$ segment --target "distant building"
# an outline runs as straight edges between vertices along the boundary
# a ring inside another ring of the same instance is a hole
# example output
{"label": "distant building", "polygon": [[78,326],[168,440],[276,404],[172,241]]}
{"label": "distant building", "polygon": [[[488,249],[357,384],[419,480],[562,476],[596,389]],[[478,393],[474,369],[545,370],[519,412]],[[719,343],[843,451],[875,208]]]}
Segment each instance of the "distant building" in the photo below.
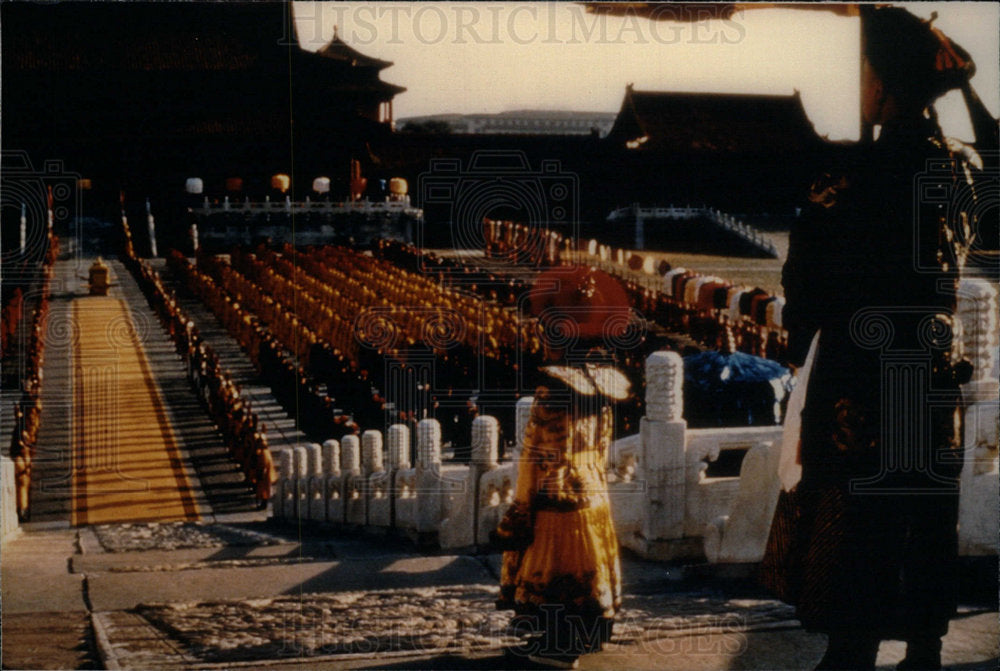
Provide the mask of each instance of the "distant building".
{"label": "distant building", "polygon": [[785,214],[792,212],[821,165],[827,165],[838,148],[818,135],[805,112],[799,94],[775,95],[656,91],[638,91],[628,85],[614,127],[603,141],[594,164],[597,183],[609,185],[606,193],[617,201],[610,209],[636,202],[646,204],[707,205],[727,212]]}
{"label": "distant building", "polygon": [[[339,104],[353,111],[361,117],[381,123],[391,124],[393,120],[392,100],[394,96],[407,91],[404,87],[381,81],[379,72],[393,65],[392,61],[387,61],[364,55],[340,40],[335,26],[333,39],[315,54],[335,66],[326,65],[330,70],[327,83],[330,88],[336,90]],[[309,52],[303,52],[300,57],[307,60]]]}
{"label": "distant building", "polygon": [[519,110],[492,114],[441,114],[401,118],[397,122],[397,129],[406,130],[407,124],[418,126],[431,122],[439,122],[448,124],[450,132],[458,134],[496,134],[551,135],[591,134],[596,131],[602,137],[608,134],[618,116],[614,113],[566,111]]}
{"label": "distant building", "polygon": [[[515,124],[520,121],[543,121],[555,112],[512,112],[499,115],[438,115],[397,119],[397,130],[404,130],[406,123],[448,122],[454,130],[450,133],[424,131],[395,133],[370,146],[382,170],[408,178],[415,185],[436,156],[461,159],[456,182],[469,177],[472,156],[477,150],[520,152],[536,170],[544,160],[560,160],[560,169],[576,179],[580,218],[599,230],[607,226],[606,217],[612,210],[638,203],[646,205],[709,206],[729,213],[790,215],[819,167],[828,164],[837,147],[817,135],[805,112],[799,95],[771,95],[637,91],[629,85],[625,90],[620,111],[614,118],[603,138],[584,131],[575,133]],[[501,132],[500,121],[524,132]],[[425,205],[428,222],[435,222],[437,214]],[[523,216],[504,211],[508,219]],[[421,193],[413,194],[420,206]]]}
{"label": "distant building", "polygon": [[732,156],[770,155],[813,150],[823,142],[807,117],[798,91],[791,95],[771,95],[689,92],[663,92],[637,91],[628,85],[621,108],[606,141],[620,149],[676,155],[710,154]]}
{"label": "distant building", "polygon": [[[305,193],[317,175],[329,175],[335,196],[346,195],[351,159],[368,160],[366,141],[391,132],[393,97],[406,89],[380,80],[380,71],[392,64],[360,54],[336,36],[316,53],[300,48],[289,2],[4,3],[0,4],[2,32],[2,131],[5,148],[28,150],[36,167],[53,158],[63,160],[66,168],[92,179],[94,190],[116,194],[119,187],[135,197],[182,192],[185,177],[203,177],[207,196],[220,193],[226,177],[243,177],[247,189],[263,194],[269,175],[281,172],[301,179],[292,189]],[[108,201],[107,193],[92,202]]]}

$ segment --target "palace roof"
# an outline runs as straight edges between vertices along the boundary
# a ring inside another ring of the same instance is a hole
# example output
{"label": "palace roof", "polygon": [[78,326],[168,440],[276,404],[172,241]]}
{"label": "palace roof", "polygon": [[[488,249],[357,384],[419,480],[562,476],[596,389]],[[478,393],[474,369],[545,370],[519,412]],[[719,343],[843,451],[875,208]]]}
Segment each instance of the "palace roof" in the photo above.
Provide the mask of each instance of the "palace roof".
{"label": "palace roof", "polygon": [[393,62],[380,59],[365,55],[350,46],[340,39],[335,28],[334,35],[330,42],[316,52],[325,58],[343,62],[355,67],[373,67],[379,70],[392,66]]}
{"label": "palace roof", "polygon": [[726,93],[636,91],[629,84],[617,119],[606,141],[620,144],[625,148],[652,152],[661,151],[691,153],[783,153],[793,149],[814,147],[822,141],[806,115],[798,91],[791,95],[736,94]]}

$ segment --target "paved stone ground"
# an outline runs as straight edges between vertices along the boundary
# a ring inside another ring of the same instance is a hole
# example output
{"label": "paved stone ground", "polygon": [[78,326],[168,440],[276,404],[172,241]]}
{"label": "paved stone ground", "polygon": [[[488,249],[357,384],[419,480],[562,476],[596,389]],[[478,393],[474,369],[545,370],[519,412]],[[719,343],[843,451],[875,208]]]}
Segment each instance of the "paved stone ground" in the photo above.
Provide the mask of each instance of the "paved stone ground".
{"label": "paved stone ground", "polygon": [[91,528],[102,548],[108,552],[127,552],[197,548],[208,548],[234,546],[271,545],[281,542],[278,538],[262,533],[229,525],[185,522],[155,523],[98,525]]}
{"label": "paved stone ground", "polygon": [[91,616],[87,611],[4,614],[2,621],[3,640],[15,639],[17,646],[3,646],[2,662],[4,669],[103,669],[91,632]]}
{"label": "paved stone ground", "polygon": [[87,669],[102,668],[90,626],[91,618],[84,594],[84,576],[68,572],[67,558],[77,551],[77,535],[75,531],[64,529],[42,532],[26,532],[3,546],[0,582],[2,601],[2,667],[13,669]]}
{"label": "paved stone ground", "polygon": [[[473,584],[396,590],[350,591],[230,602],[142,605],[127,613],[99,614],[109,638],[128,642],[113,649],[120,665],[131,668],[176,668],[178,659],[150,653],[146,639],[163,639],[183,655],[184,664],[223,664],[255,660],[309,657],[377,658],[387,655],[503,654],[505,649],[531,643],[507,631],[511,613],[496,611],[493,604],[498,592],[496,584]],[[727,599],[690,595],[630,596],[617,622],[613,648],[618,651],[646,648],[650,654],[676,648],[676,643],[657,643],[659,639],[671,640],[681,636],[712,633],[733,635],[729,648],[739,652],[743,640],[738,634],[757,629],[794,626],[791,608],[768,600]]]}
{"label": "paved stone ground", "polygon": [[[510,613],[495,611],[497,555],[420,554],[404,540],[322,529],[220,518],[211,523],[137,524],[27,532],[3,546],[3,664],[5,668],[270,669],[524,669],[531,663],[509,650],[530,644],[507,630]],[[765,596],[746,578],[723,578],[718,568],[671,566],[624,558],[625,601],[612,642],[603,652],[581,658],[582,669],[700,670],[812,668],[823,653],[825,637],[801,631],[790,608]],[[946,669],[997,669],[999,626],[995,605],[965,606],[944,642]],[[887,641],[880,652],[880,669],[891,669],[903,655],[902,644]]]}

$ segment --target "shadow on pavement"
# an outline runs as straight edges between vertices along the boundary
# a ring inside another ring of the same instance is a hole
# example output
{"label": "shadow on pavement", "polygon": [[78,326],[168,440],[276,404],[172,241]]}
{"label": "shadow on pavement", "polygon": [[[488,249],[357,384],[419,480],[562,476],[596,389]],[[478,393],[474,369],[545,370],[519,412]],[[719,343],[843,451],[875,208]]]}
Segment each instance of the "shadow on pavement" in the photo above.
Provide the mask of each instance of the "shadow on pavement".
{"label": "shadow on pavement", "polygon": [[494,654],[489,656],[475,657],[465,657],[457,655],[443,655],[431,658],[424,658],[391,664],[375,664],[369,667],[356,667],[368,669],[397,669],[402,670],[406,669],[436,671],[452,671],[486,669],[502,671],[550,669],[551,667],[533,663],[525,657],[501,654]]}

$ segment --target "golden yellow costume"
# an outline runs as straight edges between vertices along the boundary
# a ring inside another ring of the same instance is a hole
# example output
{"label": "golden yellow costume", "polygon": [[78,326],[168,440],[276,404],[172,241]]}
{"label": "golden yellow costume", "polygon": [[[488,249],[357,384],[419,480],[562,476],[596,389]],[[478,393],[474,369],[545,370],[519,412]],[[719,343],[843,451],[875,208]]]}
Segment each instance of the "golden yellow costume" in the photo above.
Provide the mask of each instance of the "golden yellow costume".
{"label": "golden yellow costume", "polygon": [[[618,544],[610,512],[605,471],[613,426],[612,401],[628,398],[629,384],[626,377],[610,365],[587,363],[575,366],[550,366],[540,369],[546,378],[536,391],[519,466],[515,500],[500,523],[493,538],[504,551],[502,563],[499,609],[514,609],[519,615],[538,615],[548,612],[541,629],[552,629],[554,620],[566,615],[583,625],[583,647],[577,653],[598,648],[610,635],[610,622],[621,605],[621,575]],[[604,630],[594,628],[604,622]]]}

